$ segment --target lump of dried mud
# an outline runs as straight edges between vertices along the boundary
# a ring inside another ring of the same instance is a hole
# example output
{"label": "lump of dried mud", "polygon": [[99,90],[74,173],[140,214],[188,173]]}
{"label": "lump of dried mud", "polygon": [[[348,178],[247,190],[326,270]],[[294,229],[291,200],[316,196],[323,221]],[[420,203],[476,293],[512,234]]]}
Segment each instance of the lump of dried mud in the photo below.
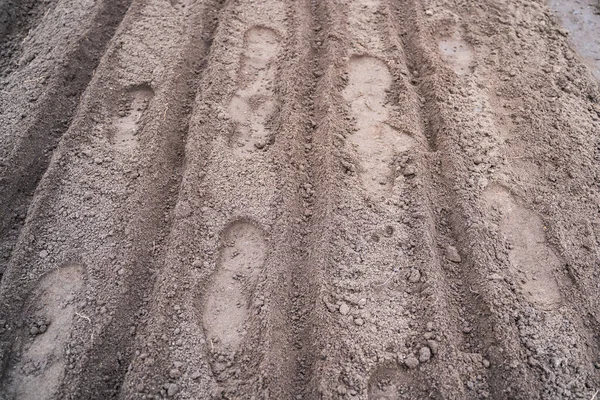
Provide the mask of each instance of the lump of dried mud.
{"label": "lump of dried mud", "polygon": [[413,355],[409,355],[404,361],[404,363],[409,369],[413,369],[416,368],[419,364],[419,360],[415,357]]}
{"label": "lump of dried mud", "polygon": [[457,263],[461,263],[462,259],[456,248],[454,246],[448,245],[446,249],[446,258],[451,261]]}
{"label": "lump of dried mud", "polygon": [[421,279],[421,274],[419,270],[415,268],[416,269],[412,269],[409,276],[409,282],[414,283],[418,283]]}
{"label": "lump of dried mud", "polygon": [[439,344],[437,341],[433,340],[428,340],[427,342],[427,346],[431,349],[431,353],[434,355],[438,354]]}
{"label": "lump of dried mud", "polygon": [[344,303],[340,305],[339,310],[340,314],[345,315],[347,315],[349,313],[350,309],[348,305]]}
{"label": "lump of dried mud", "polygon": [[425,346],[419,350],[419,361],[424,363],[430,360],[431,358],[431,350],[429,347]]}
{"label": "lump of dried mud", "polygon": [[417,171],[415,167],[413,166],[407,166],[404,170],[403,175],[406,177],[413,177],[416,175]]}
{"label": "lump of dried mud", "polygon": [[173,383],[172,383],[167,386],[167,396],[170,397],[174,396],[179,392],[179,388],[177,384]]}

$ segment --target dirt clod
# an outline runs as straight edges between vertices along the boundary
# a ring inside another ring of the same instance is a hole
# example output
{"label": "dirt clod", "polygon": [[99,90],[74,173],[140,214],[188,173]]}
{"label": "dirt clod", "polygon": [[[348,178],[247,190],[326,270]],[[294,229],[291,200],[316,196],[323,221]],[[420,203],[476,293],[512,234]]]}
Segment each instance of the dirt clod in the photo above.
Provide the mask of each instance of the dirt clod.
{"label": "dirt clod", "polygon": [[419,351],[419,361],[422,363],[424,363],[430,360],[431,358],[431,350],[429,347],[423,346],[425,347],[421,347]]}
{"label": "dirt clod", "polygon": [[418,367],[419,363],[419,360],[415,357],[413,355],[409,355],[404,361],[404,364],[410,369],[414,369]]}
{"label": "dirt clod", "polygon": [[339,311],[341,315],[347,315],[350,311],[350,307],[345,303],[344,303],[339,306]]}
{"label": "dirt clod", "polygon": [[448,245],[446,248],[446,258],[451,261],[455,263],[459,263],[463,260],[462,259],[456,248],[454,246]]}
{"label": "dirt clod", "polygon": [[419,270],[413,268],[410,273],[409,278],[409,282],[414,283],[418,283],[421,279],[421,274]]}
{"label": "dirt clod", "polygon": [[439,348],[439,344],[437,341],[433,340],[428,340],[427,342],[427,346],[430,348],[431,352],[433,355],[437,355],[438,353]]}
{"label": "dirt clod", "polygon": [[177,384],[173,383],[167,385],[167,395],[168,397],[172,397],[179,393],[179,387]]}

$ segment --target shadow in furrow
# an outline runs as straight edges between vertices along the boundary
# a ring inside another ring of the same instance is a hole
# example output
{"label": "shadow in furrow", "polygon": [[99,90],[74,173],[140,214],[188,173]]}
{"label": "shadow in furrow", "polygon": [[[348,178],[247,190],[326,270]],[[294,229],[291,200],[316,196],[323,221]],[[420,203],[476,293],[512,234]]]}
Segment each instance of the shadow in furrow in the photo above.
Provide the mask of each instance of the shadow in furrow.
{"label": "shadow in furrow", "polygon": [[286,366],[287,370],[280,384],[283,389],[281,395],[287,398],[311,398],[314,393],[311,383],[317,356],[313,330],[319,282],[318,277],[315,273],[315,265],[310,258],[310,242],[309,233],[311,229],[315,198],[312,153],[314,126],[313,119],[315,115],[314,99],[317,95],[317,84],[318,78],[312,73],[321,67],[317,65],[321,50],[318,45],[318,32],[323,25],[316,5],[310,0],[298,2],[291,1],[288,11],[293,17],[288,21],[289,31],[293,33],[293,45],[297,48],[298,59],[289,60],[296,68],[283,68],[280,79],[301,90],[290,90],[290,96],[286,98],[294,97],[294,101],[287,101],[282,104],[282,111],[289,112],[289,117],[280,121],[282,125],[293,126],[297,132],[293,140],[293,164],[306,166],[300,170],[295,168],[285,180],[299,183],[299,189],[294,188],[286,194],[286,210],[293,210],[289,215],[290,221],[286,237],[289,237],[293,248],[299,249],[293,255],[294,261],[287,269],[292,289],[290,293],[279,293],[287,305],[286,313],[292,317],[287,322],[289,339],[282,350],[292,355],[292,362]]}

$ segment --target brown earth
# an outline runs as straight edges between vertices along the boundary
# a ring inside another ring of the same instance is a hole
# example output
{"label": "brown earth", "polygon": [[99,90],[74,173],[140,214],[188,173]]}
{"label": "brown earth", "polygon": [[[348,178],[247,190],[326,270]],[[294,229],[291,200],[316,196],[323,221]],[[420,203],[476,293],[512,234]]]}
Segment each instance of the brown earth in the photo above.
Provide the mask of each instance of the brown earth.
{"label": "brown earth", "polygon": [[600,388],[600,163],[600,42],[596,40],[600,19],[594,0],[213,0],[0,0],[0,399],[597,399]]}

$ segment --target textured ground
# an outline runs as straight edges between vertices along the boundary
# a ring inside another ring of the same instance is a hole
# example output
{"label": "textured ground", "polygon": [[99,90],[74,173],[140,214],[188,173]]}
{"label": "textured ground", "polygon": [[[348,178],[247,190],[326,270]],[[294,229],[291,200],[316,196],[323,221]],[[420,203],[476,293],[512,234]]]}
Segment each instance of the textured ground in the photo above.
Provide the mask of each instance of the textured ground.
{"label": "textured ground", "polygon": [[598,398],[600,383],[600,18],[594,0],[357,0],[0,0],[0,399],[580,399]]}

